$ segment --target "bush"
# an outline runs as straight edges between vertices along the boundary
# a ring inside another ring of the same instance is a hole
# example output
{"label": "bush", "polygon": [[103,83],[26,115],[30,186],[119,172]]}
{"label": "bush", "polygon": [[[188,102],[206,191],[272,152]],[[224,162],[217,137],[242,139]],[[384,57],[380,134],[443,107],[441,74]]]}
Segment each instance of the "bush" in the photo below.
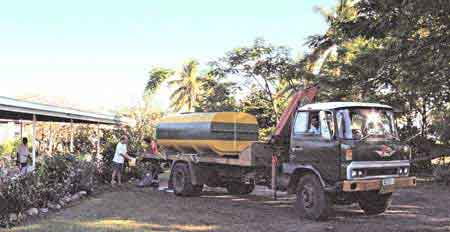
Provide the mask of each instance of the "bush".
{"label": "bush", "polygon": [[83,190],[89,193],[93,190],[96,181],[95,176],[96,164],[94,163],[76,159],[70,156],[54,156],[45,158],[41,164],[37,167],[35,172],[30,173],[8,179],[3,183],[3,187],[0,191],[0,203],[2,203],[0,214],[0,225],[8,224],[8,215],[11,213],[22,213],[28,209],[33,208],[46,208],[49,202],[58,202],[67,195],[76,193]]}
{"label": "bush", "polygon": [[10,140],[6,140],[3,144],[0,145],[0,157],[4,156],[5,155],[10,155],[12,159],[16,160],[16,155],[14,152],[16,148],[20,143],[21,141],[18,139],[8,139]]}

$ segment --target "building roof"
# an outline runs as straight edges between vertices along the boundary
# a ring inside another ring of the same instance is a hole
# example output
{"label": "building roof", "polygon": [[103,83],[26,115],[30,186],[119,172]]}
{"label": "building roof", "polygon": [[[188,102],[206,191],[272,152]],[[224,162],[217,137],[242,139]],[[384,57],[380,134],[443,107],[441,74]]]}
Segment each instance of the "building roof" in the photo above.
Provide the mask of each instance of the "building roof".
{"label": "building roof", "polygon": [[49,105],[36,103],[5,97],[0,97],[0,119],[25,120],[33,120],[33,115],[36,115],[37,122],[38,121],[66,122],[83,123],[118,124],[126,124],[130,121],[111,114],[102,114],[90,112],[69,108]]}
{"label": "building roof", "polygon": [[322,103],[318,103],[308,104],[303,106],[298,109],[301,110],[328,110],[340,108],[360,107],[377,108],[381,108],[392,109],[392,107],[391,106],[375,103],[354,102],[326,102]]}

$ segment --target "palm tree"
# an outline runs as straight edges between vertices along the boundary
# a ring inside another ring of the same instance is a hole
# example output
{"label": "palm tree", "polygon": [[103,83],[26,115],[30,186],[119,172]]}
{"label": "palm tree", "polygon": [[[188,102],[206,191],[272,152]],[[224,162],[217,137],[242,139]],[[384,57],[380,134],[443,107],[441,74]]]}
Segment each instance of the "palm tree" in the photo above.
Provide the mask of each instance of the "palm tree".
{"label": "palm tree", "polygon": [[158,90],[162,83],[166,81],[169,77],[173,75],[174,72],[170,69],[159,67],[157,67],[152,69],[149,73],[149,78],[146,84],[145,90],[144,91],[144,95],[151,95],[155,93]]}
{"label": "palm tree", "polygon": [[169,83],[170,86],[176,86],[177,89],[170,95],[171,101],[171,107],[176,111],[181,111],[184,107],[188,112],[192,112],[194,108],[198,101],[199,92],[201,87],[201,79],[198,75],[198,62],[195,60],[189,60],[183,67],[179,74],[179,78],[171,81]]}
{"label": "palm tree", "polygon": [[324,78],[319,78],[321,74],[323,65],[325,64],[332,55],[337,55],[337,51],[339,47],[343,42],[343,38],[341,38],[339,30],[336,25],[340,22],[344,21],[348,21],[355,17],[357,13],[354,6],[356,0],[339,0],[337,7],[333,10],[327,10],[321,7],[316,7],[316,10],[325,18],[327,23],[329,26],[328,30],[322,35],[316,35],[308,37],[306,44],[314,50],[304,58],[298,61],[293,67],[295,71],[289,73],[292,77],[289,83],[282,83],[276,95],[278,99],[279,97],[288,98],[294,94],[298,90],[310,86],[312,80],[319,81],[323,84]]}
{"label": "palm tree", "polygon": [[321,7],[317,7],[316,10],[325,18],[327,23],[330,26],[324,35],[318,35],[310,36],[307,40],[306,44],[313,48],[313,51],[308,55],[307,60],[309,64],[308,69],[315,75],[319,75],[321,71],[323,65],[331,55],[336,55],[338,47],[343,42],[339,30],[336,26],[340,22],[344,22],[350,20],[355,17],[357,13],[354,7],[355,0],[340,0],[338,5],[335,10],[329,11]]}

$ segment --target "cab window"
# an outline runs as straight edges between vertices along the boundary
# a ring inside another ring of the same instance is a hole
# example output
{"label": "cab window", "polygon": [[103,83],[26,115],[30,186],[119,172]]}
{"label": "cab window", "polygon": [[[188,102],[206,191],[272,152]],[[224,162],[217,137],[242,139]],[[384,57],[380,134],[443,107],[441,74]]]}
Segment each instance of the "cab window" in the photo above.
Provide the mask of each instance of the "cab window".
{"label": "cab window", "polygon": [[297,134],[306,133],[308,130],[309,112],[299,112],[297,115],[294,125],[294,133]]}
{"label": "cab window", "polygon": [[303,134],[309,136],[320,136],[321,132],[320,121],[319,116],[319,112],[299,112],[295,120],[294,127],[294,133],[297,134]]}
{"label": "cab window", "polygon": [[331,138],[335,136],[335,125],[332,112],[325,111],[323,112],[321,112],[323,119],[321,119],[321,128],[322,136],[325,138]]}

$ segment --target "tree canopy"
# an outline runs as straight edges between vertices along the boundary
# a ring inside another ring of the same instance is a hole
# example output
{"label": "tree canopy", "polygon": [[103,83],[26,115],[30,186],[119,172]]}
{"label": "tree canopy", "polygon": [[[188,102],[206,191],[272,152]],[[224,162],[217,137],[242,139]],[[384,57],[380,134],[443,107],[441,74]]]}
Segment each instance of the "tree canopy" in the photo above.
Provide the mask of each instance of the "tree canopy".
{"label": "tree canopy", "polygon": [[[331,10],[318,7],[317,11],[324,16],[329,28],[323,35],[311,35],[305,43],[312,49],[302,59],[293,59],[289,48],[272,44],[262,39],[257,39],[250,46],[240,46],[228,52],[224,56],[212,61],[206,69],[208,74],[196,79],[198,88],[195,92],[183,91],[176,102],[198,111],[239,110],[257,115],[261,129],[268,131],[275,126],[278,118],[293,92],[318,82],[322,85],[318,100],[325,101],[338,100],[378,102],[391,105],[400,110],[399,118],[402,134],[406,137],[420,132],[423,138],[432,138],[441,142],[449,142],[450,132],[447,130],[450,110],[450,15],[450,5],[447,0],[421,1],[364,0],[358,1],[344,0]],[[186,94],[190,96],[188,101],[183,100]]]}

